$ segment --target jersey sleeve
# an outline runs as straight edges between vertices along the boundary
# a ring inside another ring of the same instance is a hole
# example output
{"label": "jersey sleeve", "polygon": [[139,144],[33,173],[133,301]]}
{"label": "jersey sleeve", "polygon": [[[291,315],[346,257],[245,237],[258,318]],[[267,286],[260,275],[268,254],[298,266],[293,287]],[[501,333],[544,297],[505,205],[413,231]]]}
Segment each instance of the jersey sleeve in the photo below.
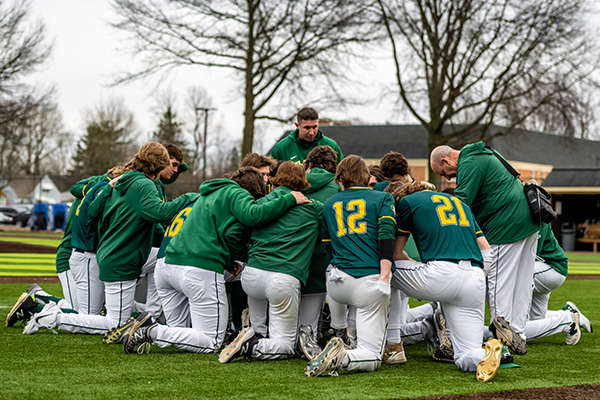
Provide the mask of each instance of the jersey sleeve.
{"label": "jersey sleeve", "polygon": [[266,224],[278,218],[296,204],[295,197],[290,193],[284,195],[278,198],[261,205],[257,205],[248,191],[239,187],[229,200],[231,205],[231,212],[236,219],[243,224],[250,227],[254,227]]}
{"label": "jersey sleeve", "polygon": [[378,240],[380,241],[386,239],[395,239],[396,223],[396,217],[395,212],[394,199],[391,194],[386,192],[382,202],[378,217]]}
{"label": "jersey sleeve", "polygon": [[184,194],[169,202],[163,202],[159,195],[153,182],[144,180],[139,188],[140,204],[141,217],[145,220],[152,223],[160,223],[169,221],[180,209],[199,195],[198,193],[190,193]]}
{"label": "jersey sleeve", "polygon": [[397,211],[396,218],[397,226],[396,235],[401,236],[409,236],[413,229],[412,218],[411,213],[410,206],[408,202],[404,197],[399,202],[397,206]]}

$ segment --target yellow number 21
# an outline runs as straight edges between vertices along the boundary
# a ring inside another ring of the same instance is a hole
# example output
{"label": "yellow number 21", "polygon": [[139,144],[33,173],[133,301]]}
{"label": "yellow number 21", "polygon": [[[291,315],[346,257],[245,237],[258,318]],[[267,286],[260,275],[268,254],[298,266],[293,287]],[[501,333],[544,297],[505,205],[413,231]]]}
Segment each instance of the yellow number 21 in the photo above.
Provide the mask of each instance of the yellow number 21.
{"label": "yellow number 21", "polygon": [[455,214],[447,214],[455,208],[457,209],[459,218],[458,223],[461,226],[470,226],[470,225],[463,208],[458,198],[452,196],[449,200],[447,197],[439,195],[435,195],[431,197],[432,202],[444,204],[437,206],[436,210],[441,224],[442,226],[447,225],[457,225],[457,219]]}

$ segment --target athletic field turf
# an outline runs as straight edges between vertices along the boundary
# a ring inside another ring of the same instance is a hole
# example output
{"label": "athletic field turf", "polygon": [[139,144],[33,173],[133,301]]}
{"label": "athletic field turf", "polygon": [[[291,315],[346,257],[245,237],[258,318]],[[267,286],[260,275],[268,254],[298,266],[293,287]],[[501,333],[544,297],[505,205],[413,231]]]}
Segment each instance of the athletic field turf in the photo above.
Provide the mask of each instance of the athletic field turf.
{"label": "athletic field turf", "polygon": [[[100,336],[76,335],[60,332],[56,335],[46,329],[28,337],[21,334],[22,327],[6,328],[3,323],[0,329],[2,362],[0,368],[4,383],[0,388],[0,399],[95,399],[156,398],[164,399],[187,398],[218,399],[383,399],[496,391],[600,383],[600,333],[583,333],[580,344],[566,347],[564,333],[530,343],[527,356],[515,356],[515,362],[523,368],[501,369],[491,383],[477,383],[474,373],[463,373],[453,365],[432,362],[424,343],[406,347],[408,363],[402,366],[383,366],[375,373],[341,373],[338,377],[307,378],[302,374],[306,363],[299,359],[267,362],[255,361],[249,363],[241,360],[225,365],[217,363],[217,354],[190,354],[174,349],[162,349],[152,346],[150,354],[125,354],[121,345],[104,345]],[[560,309],[567,300],[573,300],[600,330],[600,293],[597,280],[567,280],[550,298],[550,309]],[[0,284],[0,310],[6,314],[22,291],[27,290],[27,284]],[[43,284],[44,289],[54,294],[61,293],[60,284]]]}

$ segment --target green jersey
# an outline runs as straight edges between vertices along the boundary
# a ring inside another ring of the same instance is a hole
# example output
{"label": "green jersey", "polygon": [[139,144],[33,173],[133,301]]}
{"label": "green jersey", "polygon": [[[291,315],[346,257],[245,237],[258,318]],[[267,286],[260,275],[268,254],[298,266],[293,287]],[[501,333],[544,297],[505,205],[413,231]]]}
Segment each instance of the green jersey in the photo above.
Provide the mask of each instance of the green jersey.
{"label": "green jersey", "polygon": [[426,190],[403,197],[399,202],[397,209],[397,223],[398,235],[413,235],[423,264],[430,261],[447,261],[456,262],[464,260],[468,260],[481,267],[483,266],[482,254],[477,243],[477,237],[483,235],[470,208],[456,197],[443,193]]}
{"label": "green jersey", "polygon": [[501,244],[514,243],[531,235],[539,230],[539,225],[533,220],[528,203],[523,191],[523,185],[514,177],[491,151],[485,148],[485,142],[478,142],[466,146],[460,151],[456,176],[456,184],[455,195],[471,208],[489,243],[494,244]]}
{"label": "green jersey", "polygon": [[83,199],[77,207],[74,220],[71,242],[72,247],[81,250],[95,253],[98,245],[98,241],[97,220],[89,218],[88,213],[89,206],[92,202],[109,182],[110,178],[106,177],[106,178],[97,182],[86,191]]}
{"label": "green jersey", "polygon": [[72,253],[71,238],[73,225],[77,208],[83,198],[86,191],[92,184],[102,179],[105,175],[93,176],[78,182],[72,187],[70,191],[74,196],[75,198],[71,205],[67,218],[63,237],[57,249],[56,264],[56,272],[59,273],[64,272],[70,269],[69,260]]}
{"label": "green jersey", "polygon": [[165,232],[157,255],[157,259],[165,257],[165,250],[171,239],[177,235],[181,229],[193,207],[196,201],[196,198],[183,207],[175,216],[169,223]]}
{"label": "green jersey", "polygon": [[385,239],[394,239],[396,226],[394,201],[393,196],[389,193],[374,191],[367,187],[359,186],[354,186],[332,196],[323,205],[323,242],[332,246],[333,259],[331,263],[352,276],[357,278],[380,273],[380,261],[378,249],[378,241]]}
{"label": "green jersey", "polygon": [[552,231],[550,224],[543,224],[540,229],[536,255],[543,260],[544,263],[547,264],[563,276],[568,276],[568,259],[562,248],[560,246]]}
{"label": "green jersey", "polygon": [[[296,278],[305,284],[309,271],[309,266],[319,231],[323,204],[315,200],[313,202],[294,207],[278,219],[263,227],[253,229],[250,239],[250,247],[248,255],[248,265],[262,270],[287,274]],[[278,186],[271,193],[256,201],[257,205],[267,204],[291,192],[290,187]]]}
{"label": "green jersey", "polygon": [[328,145],[333,148],[333,150],[337,152],[338,160],[338,164],[343,158],[342,153],[337,143],[332,139],[325,136],[319,131],[313,141],[308,142],[298,138],[298,128],[287,136],[275,144],[270,154],[274,159],[284,161],[291,161],[297,163],[303,164],[309,152],[314,148],[318,146]]}

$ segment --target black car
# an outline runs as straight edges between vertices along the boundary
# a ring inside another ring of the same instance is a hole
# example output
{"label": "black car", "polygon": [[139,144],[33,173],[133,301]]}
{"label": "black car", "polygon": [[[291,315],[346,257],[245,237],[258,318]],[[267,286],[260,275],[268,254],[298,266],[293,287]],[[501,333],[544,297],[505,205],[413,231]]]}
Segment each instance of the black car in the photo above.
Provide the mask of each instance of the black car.
{"label": "black car", "polygon": [[20,213],[13,217],[11,224],[14,225],[22,227],[27,227],[28,221],[31,216],[32,211],[31,210],[27,210]]}
{"label": "black car", "polygon": [[19,214],[19,211],[11,207],[0,207],[0,212],[10,217],[14,217]]}

